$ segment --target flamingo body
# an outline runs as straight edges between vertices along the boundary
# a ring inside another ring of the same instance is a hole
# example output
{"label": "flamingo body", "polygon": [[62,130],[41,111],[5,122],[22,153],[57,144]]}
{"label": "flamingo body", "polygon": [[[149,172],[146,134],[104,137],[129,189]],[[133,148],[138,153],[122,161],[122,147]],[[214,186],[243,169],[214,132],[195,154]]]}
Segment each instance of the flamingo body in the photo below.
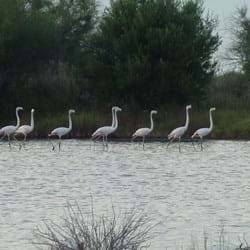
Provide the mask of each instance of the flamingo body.
{"label": "flamingo body", "polygon": [[211,133],[211,130],[208,128],[201,128],[197,130],[192,136],[192,138],[196,137],[197,136],[201,138],[205,137]]}
{"label": "flamingo body", "polygon": [[0,129],[0,134],[4,136],[9,136],[15,133],[16,129],[17,129],[16,126],[11,125],[7,125],[9,126],[6,126]]}
{"label": "flamingo body", "polygon": [[148,136],[146,135],[150,134],[151,131],[150,128],[140,128],[139,130],[138,128],[132,136],[135,137],[139,137]]}
{"label": "flamingo body", "polygon": [[20,134],[26,135],[32,132],[33,130],[30,125],[23,125],[21,126],[17,129],[15,133],[17,134],[21,133]]}
{"label": "flamingo body", "polygon": [[101,127],[96,130],[92,135],[93,138],[101,136],[107,136],[114,132],[115,132],[115,128],[111,126],[103,126],[105,127]]}
{"label": "flamingo body", "polygon": [[186,131],[187,130],[185,126],[181,126],[183,127],[179,127],[175,129],[168,135],[168,139],[176,139],[183,136]]}
{"label": "flamingo body", "polygon": [[55,129],[51,131],[52,132],[48,135],[51,136],[58,136],[59,138],[63,137],[63,136],[68,134],[71,130],[71,128],[63,127],[59,127]]}

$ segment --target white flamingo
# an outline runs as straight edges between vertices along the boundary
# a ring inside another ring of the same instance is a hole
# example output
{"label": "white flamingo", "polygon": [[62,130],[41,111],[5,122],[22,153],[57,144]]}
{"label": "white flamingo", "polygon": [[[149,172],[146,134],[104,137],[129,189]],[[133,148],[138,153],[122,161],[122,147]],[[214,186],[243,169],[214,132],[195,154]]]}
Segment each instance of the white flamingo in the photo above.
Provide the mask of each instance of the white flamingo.
{"label": "white flamingo", "polygon": [[16,110],[16,114],[17,122],[16,126],[12,125],[9,125],[4,127],[0,129],[0,135],[3,135],[0,140],[4,139],[7,136],[9,144],[9,147],[11,147],[10,140],[10,136],[14,134],[19,127],[20,125],[20,121],[19,114],[18,112],[24,108],[21,107],[17,107]]}
{"label": "white flamingo", "polygon": [[187,105],[186,108],[186,121],[184,126],[180,127],[179,127],[175,129],[168,135],[168,139],[170,140],[168,144],[168,147],[170,143],[171,143],[176,139],[180,140],[179,141],[179,152],[180,150],[180,142],[183,135],[184,135],[188,128],[189,124],[189,109],[193,108],[192,107],[191,105]]}
{"label": "white flamingo", "polygon": [[[100,138],[102,137],[102,133],[101,135],[97,129],[92,135],[92,139],[94,143]],[[112,123],[111,127],[114,127],[115,125],[115,112],[116,106],[113,106],[112,109]],[[100,127],[99,129],[101,129]]]}
{"label": "white flamingo", "polygon": [[[71,114],[75,113],[75,110],[71,109],[68,112],[69,123],[69,127],[59,127],[55,129],[49,134],[48,133],[48,137],[54,136],[58,136],[59,140],[58,144],[59,148],[60,151],[61,147],[61,140],[62,136],[64,136],[69,133],[71,132],[72,128],[72,121]],[[51,142],[52,146],[52,151],[53,149],[54,151],[55,147]]]}
{"label": "white flamingo", "polygon": [[[110,126],[106,126],[98,128],[92,135],[92,139],[95,140],[96,140],[101,137],[103,138],[103,148],[104,146],[108,147],[108,143],[107,138],[110,134],[115,132],[117,130],[118,126],[117,112],[119,112],[123,110],[115,105],[113,108],[112,106],[112,117],[113,117],[112,121],[112,125]],[[106,141],[106,146],[105,144]]]}
{"label": "white flamingo", "polygon": [[[33,109],[31,109],[31,120],[30,125],[23,125],[18,128],[15,132],[14,137],[17,135],[22,134],[24,136],[23,145],[23,146],[26,144],[24,144],[26,140],[28,134],[30,134],[34,129],[34,114],[35,110]],[[21,143],[20,146],[20,150],[22,146],[22,145]]]}
{"label": "white flamingo", "polygon": [[216,108],[212,107],[214,108],[210,108],[209,112],[210,124],[209,128],[201,128],[195,131],[191,138],[194,139],[192,138],[198,137],[200,138],[201,150],[203,150],[203,144],[202,146],[203,140],[203,138],[211,133],[213,129],[213,123],[212,112],[216,110]]}
{"label": "white flamingo", "polygon": [[153,114],[157,114],[157,111],[153,110],[150,112],[150,116],[151,126],[150,128],[143,128],[137,129],[133,135],[132,134],[132,138],[131,142],[132,141],[137,137],[142,137],[143,139],[143,148],[144,150],[144,145],[145,137],[150,134],[153,130],[154,129]]}

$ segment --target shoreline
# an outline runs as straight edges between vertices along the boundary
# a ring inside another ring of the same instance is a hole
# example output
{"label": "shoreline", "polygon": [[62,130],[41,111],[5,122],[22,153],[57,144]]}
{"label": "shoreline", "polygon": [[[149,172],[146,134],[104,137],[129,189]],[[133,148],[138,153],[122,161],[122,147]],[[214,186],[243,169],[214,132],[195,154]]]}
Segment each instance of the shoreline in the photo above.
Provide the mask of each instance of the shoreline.
{"label": "shoreline", "polygon": [[[250,141],[250,138],[204,138],[203,141],[234,141],[245,142]],[[145,140],[145,142],[149,143],[160,142],[164,143],[170,141],[166,138],[168,137],[146,137]],[[108,141],[111,142],[131,142],[131,137],[108,137]],[[82,140],[86,141],[88,140],[92,140],[92,138],[90,137],[83,136],[81,137],[78,136],[74,137],[66,137],[61,139],[64,140]],[[27,137],[27,141],[30,140],[48,140],[48,137],[41,136],[37,137],[30,136],[32,137]],[[192,140],[189,138],[184,138],[180,141],[183,142],[198,142],[199,140],[199,138]],[[134,140],[134,142],[141,142],[142,140],[143,139],[139,137]],[[55,136],[50,138],[52,140],[56,140],[59,138]],[[22,141],[21,137],[17,137],[18,139],[18,141]],[[102,139],[97,140],[100,142],[101,140]],[[178,142],[178,140],[173,141],[176,142]]]}

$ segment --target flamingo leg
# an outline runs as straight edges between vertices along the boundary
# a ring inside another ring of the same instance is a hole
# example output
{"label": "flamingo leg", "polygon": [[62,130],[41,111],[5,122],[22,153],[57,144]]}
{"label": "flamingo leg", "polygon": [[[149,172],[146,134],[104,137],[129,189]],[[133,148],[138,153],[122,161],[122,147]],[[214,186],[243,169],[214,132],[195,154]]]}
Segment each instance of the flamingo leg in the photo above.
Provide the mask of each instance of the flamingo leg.
{"label": "flamingo leg", "polygon": [[5,137],[5,135],[3,135],[0,139],[1,142]]}
{"label": "flamingo leg", "polygon": [[92,141],[90,145],[90,151],[92,148],[92,143],[95,151],[95,138],[92,138]]}
{"label": "flamingo leg", "polygon": [[92,138],[94,149],[95,151],[95,144],[98,138],[99,137],[95,138]]}
{"label": "flamingo leg", "polygon": [[106,147],[108,150],[108,142],[107,135],[105,136],[106,142]]}
{"label": "flamingo leg", "polygon": [[192,138],[191,137],[191,142],[193,147],[195,147],[194,144],[194,142]]}
{"label": "flamingo leg", "polygon": [[194,140],[193,140],[195,136],[191,137],[191,140],[193,148],[195,149]]}
{"label": "flamingo leg", "polygon": [[[91,145],[93,143],[94,150],[95,150],[95,146],[96,142],[101,136],[95,136],[97,137],[92,137],[92,141]],[[90,144],[90,148],[91,150],[91,146]]]}
{"label": "flamingo leg", "polygon": [[92,142],[90,146],[90,150],[92,147],[92,143],[95,151],[95,148],[97,140],[99,140],[102,136],[103,135],[98,135],[93,137],[92,138]]}
{"label": "flamingo leg", "polygon": [[143,151],[144,149],[145,136],[143,136]]}
{"label": "flamingo leg", "polygon": [[137,136],[133,136],[131,139],[132,146],[133,144],[134,146],[134,139],[138,137]]}
{"label": "flamingo leg", "polygon": [[8,139],[9,148],[11,149],[11,148],[10,135],[7,135]]}
{"label": "flamingo leg", "polygon": [[3,135],[0,139],[1,142],[5,137],[5,135]]}
{"label": "flamingo leg", "polygon": [[137,136],[133,136],[131,139],[131,142],[134,142],[134,139],[138,137]]}
{"label": "flamingo leg", "polygon": [[167,145],[167,149],[168,148],[170,144],[174,141],[175,138],[173,137],[174,138],[170,139]]}
{"label": "flamingo leg", "polygon": [[103,134],[102,138],[103,136],[103,150],[105,147],[105,136]]}
{"label": "flamingo leg", "polygon": [[203,138],[201,136],[200,139],[201,151],[203,151]]}
{"label": "flamingo leg", "polygon": [[92,141],[91,145],[92,147],[92,143],[95,149],[96,138],[94,137],[92,137]]}
{"label": "flamingo leg", "polygon": [[98,140],[103,136],[101,135],[97,136],[97,137],[93,139],[94,146],[94,150],[96,145],[97,140]]}
{"label": "flamingo leg", "polygon": [[25,148],[25,143],[27,138],[27,134],[25,134],[24,137],[23,144],[23,148]]}
{"label": "flamingo leg", "polygon": [[19,144],[19,150],[21,150],[22,146],[21,141],[20,143],[16,137],[17,134],[13,134],[13,138],[15,141],[16,142]]}
{"label": "flamingo leg", "polygon": [[179,152],[181,152],[180,144],[181,142],[181,137],[179,137]]}
{"label": "flamingo leg", "polygon": [[59,137],[58,148],[59,146],[59,152],[61,149],[61,137]]}
{"label": "flamingo leg", "polygon": [[96,137],[95,140],[95,141],[99,140],[102,136],[103,135],[100,135]]}
{"label": "flamingo leg", "polygon": [[55,150],[55,147],[50,138],[50,137],[49,135],[48,140],[52,146],[52,150]]}

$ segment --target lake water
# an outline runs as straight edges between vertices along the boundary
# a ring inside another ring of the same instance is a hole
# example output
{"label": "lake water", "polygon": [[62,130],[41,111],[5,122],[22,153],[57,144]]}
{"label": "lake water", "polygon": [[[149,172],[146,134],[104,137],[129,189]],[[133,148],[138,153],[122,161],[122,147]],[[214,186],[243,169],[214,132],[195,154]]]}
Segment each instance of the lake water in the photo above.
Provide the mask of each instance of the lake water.
{"label": "lake water", "polygon": [[150,249],[176,249],[191,243],[190,237],[194,236],[198,241],[203,239],[204,231],[213,244],[217,242],[222,226],[224,226],[225,237],[230,239],[230,244],[240,245],[238,237],[244,236],[250,241],[250,142],[228,141],[210,141],[205,143],[204,151],[195,150],[190,143],[183,143],[181,153],[179,153],[177,143],[166,149],[166,143],[157,142],[147,143],[143,152],[140,144],[132,145],[126,142],[111,142],[108,151],[103,151],[101,145],[97,145],[96,149],[90,149],[90,142],[82,140],[64,140],[61,152],[51,150],[51,145],[46,141],[30,141],[27,145],[25,150],[19,150],[17,146],[10,151],[6,143],[0,146],[0,250],[31,250],[36,248],[31,244],[33,237],[33,230],[45,219],[57,220],[58,216],[64,214],[67,203],[77,201],[83,210],[89,208],[92,195],[96,213],[101,214],[111,209],[111,203],[118,211],[124,211],[132,208],[141,209],[158,224],[151,233],[156,236],[152,241]]}

